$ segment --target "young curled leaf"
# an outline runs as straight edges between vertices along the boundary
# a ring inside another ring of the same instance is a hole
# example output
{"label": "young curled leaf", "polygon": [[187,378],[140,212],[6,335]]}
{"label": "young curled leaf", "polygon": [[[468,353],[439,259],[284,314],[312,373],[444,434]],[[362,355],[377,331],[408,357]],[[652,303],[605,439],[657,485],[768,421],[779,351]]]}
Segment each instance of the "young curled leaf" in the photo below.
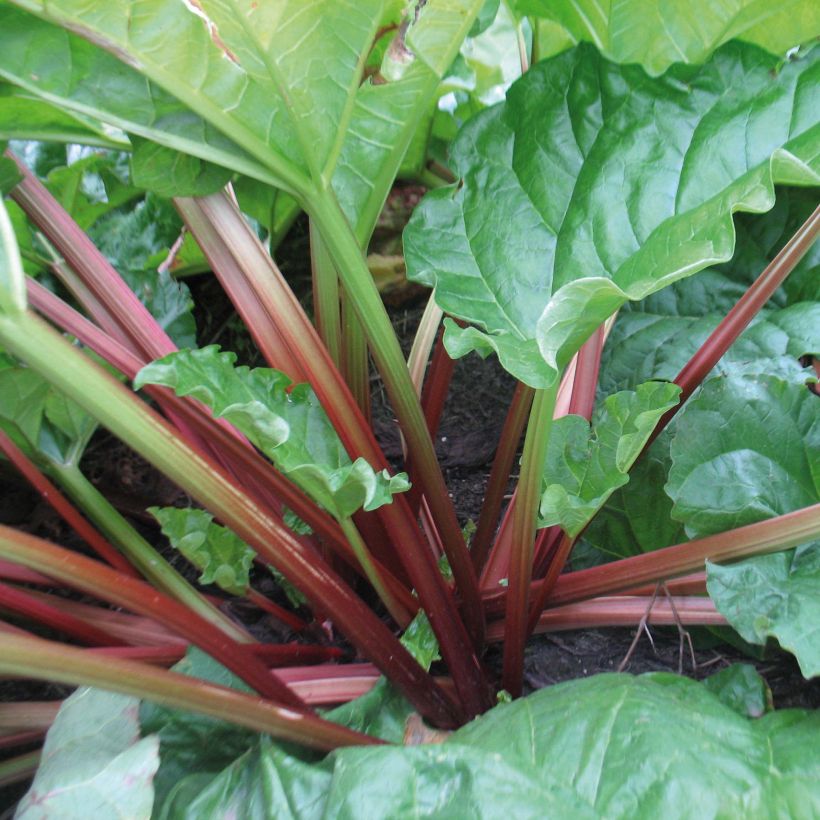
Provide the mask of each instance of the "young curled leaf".
{"label": "young curled leaf", "polygon": [[234,367],[236,355],[221,351],[217,345],[174,353],[148,365],[140,371],[134,383],[137,388],[150,383],[170,387],[180,396],[191,396],[205,403],[217,416],[227,419],[249,438],[288,477],[337,519],[348,518],[359,509],[372,510],[392,501],[393,494],[406,491],[410,485],[404,472],[391,477],[386,470],[376,471],[363,459],[351,460],[313,390],[307,384],[293,385],[286,375],[276,370],[261,368]]}
{"label": "young curled leaf", "polygon": [[199,581],[203,584],[216,584],[220,589],[235,595],[245,595],[249,586],[249,573],[255,554],[250,547],[230,530],[213,522],[213,516],[204,510],[191,508],[151,507],[147,509],[160,524],[163,534],[170,540],[171,544],[202,572]]}
{"label": "young curled leaf", "polygon": [[662,382],[650,382],[638,386],[636,391],[623,391],[606,398],[591,428],[583,417],[572,415],[555,420],[549,444],[545,472],[547,486],[542,496],[538,526],[543,527],[559,524],[570,537],[578,535],[595,513],[603,506],[614,491],[629,481],[628,471],[641,452],[660,418],[679,402],[680,388],[674,384]]}

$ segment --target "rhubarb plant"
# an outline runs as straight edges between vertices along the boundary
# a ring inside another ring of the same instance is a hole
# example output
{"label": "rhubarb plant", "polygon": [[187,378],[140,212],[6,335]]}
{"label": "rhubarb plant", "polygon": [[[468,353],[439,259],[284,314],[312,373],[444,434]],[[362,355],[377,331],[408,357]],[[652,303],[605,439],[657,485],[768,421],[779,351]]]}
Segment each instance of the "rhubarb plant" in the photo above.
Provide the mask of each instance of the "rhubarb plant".
{"label": "rhubarb plant", "polygon": [[[0,624],[0,673],[98,687],[142,700],[137,727],[133,702],[84,689],[67,701],[46,742],[44,764],[18,815],[34,817],[46,803],[73,812],[60,790],[82,780],[77,806],[111,805],[140,817],[222,815],[253,805],[261,816],[527,814],[686,815],[679,796],[697,790],[706,815],[762,816],[817,804],[816,714],[788,709],[753,719],[733,706],[760,696],[760,679],[727,674],[709,687],[674,676],[601,676],[493,708],[499,691],[521,695],[525,644],[531,632],[595,623],[732,625],[751,644],[776,639],[809,677],[818,673],[816,610],[820,524],[817,249],[820,136],[817,49],[800,46],[820,33],[815,5],[799,0],[771,10],[754,1],[666,11],[628,2],[613,5],[465,0],[290,2],[16,0],[0,3],[0,138],[57,140],[129,153],[130,172],[96,152],[41,179],[11,153],[4,157],[0,181],[10,201],[0,211],[0,450],[95,551],[96,559],[0,526],[0,604],[23,620]],[[432,445],[455,358],[493,355],[516,382],[473,544],[465,538]],[[270,614],[301,637],[281,645],[261,642],[219,608],[223,599],[192,587],[82,474],[81,455],[100,424],[188,493],[190,508],[150,508],[169,540],[218,590]],[[429,187],[403,233],[407,277],[432,292],[407,362],[364,258],[379,214],[398,177]],[[238,367],[235,353],[195,342],[187,290],[171,273],[212,270],[266,365]],[[300,210],[309,218],[314,315],[306,313],[275,263],[276,247]],[[373,360],[402,432],[403,464],[389,463],[370,425],[369,360]],[[89,743],[75,723],[82,702],[112,724],[110,743],[75,767],[70,751]],[[287,584],[299,611],[269,599],[254,585],[254,564]],[[363,663],[339,663],[340,649],[306,641],[338,632]],[[151,231],[166,212],[171,196],[186,236]],[[497,676],[484,661],[487,641],[503,639],[503,672]],[[23,718],[9,747],[40,739],[41,726]],[[111,802],[121,766],[133,756],[138,776]],[[93,609],[53,594],[55,585],[77,590],[99,602]],[[0,771],[17,778],[34,764],[22,755]],[[106,194],[95,199],[82,186],[92,172]],[[501,517],[509,474],[518,473],[515,494]],[[41,637],[44,626],[74,640],[74,646]]]}

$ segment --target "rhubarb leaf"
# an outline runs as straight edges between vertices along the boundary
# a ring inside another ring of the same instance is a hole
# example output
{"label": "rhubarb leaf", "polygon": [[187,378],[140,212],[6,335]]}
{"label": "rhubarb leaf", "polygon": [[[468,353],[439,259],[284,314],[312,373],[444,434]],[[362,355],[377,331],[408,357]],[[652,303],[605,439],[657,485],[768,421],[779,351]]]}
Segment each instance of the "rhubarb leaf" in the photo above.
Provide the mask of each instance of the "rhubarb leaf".
{"label": "rhubarb leaf", "polygon": [[55,389],[37,373],[29,368],[21,366],[8,357],[0,357],[0,426],[18,446],[31,456],[42,457],[53,464],[62,465],[77,463],[97,425],[96,421],[78,406]]}
{"label": "rhubarb leaf", "polygon": [[673,502],[672,517],[684,523],[689,538],[701,537],[753,523],[809,506],[820,502],[820,426],[818,422],[818,398],[804,386],[766,375],[730,375],[709,380],[698,394],[687,402],[678,417],[671,447],[672,466],[665,489]]}
{"label": "rhubarb leaf", "polygon": [[206,404],[217,416],[226,418],[247,436],[286,475],[336,518],[348,517],[361,508],[372,510],[392,501],[393,494],[410,488],[405,474],[390,476],[386,470],[377,472],[362,458],[352,462],[316,396],[307,384],[293,386],[287,376],[276,370],[260,368],[234,367],[235,354],[220,352],[217,345],[198,350],[180,351],[150,364],[141,370],[134,382],[136,389],[149,383],[170,387],[180,396],[193,396]]}
{"label": "rhubarb leaf", "polygon": [[[265,118],[270,112],[270,101],[257,89],[247,88],[238,105],[244,75],[213,45],[203,21],[190,13],[183,3],[163,3],[162,25],[156,26],[159,9],[143,17],[129,16],[126,2],[121,4],[123,14],[112,14],[110,9],[99,18],[114,25],[131,21],[118,32],[127,37],[130,30],[136,45],[143,44],[151,54],[135,53],[128,64],[77,35],[4,3],[0,8],[0,77],[71,113],[87,116],[171,148],[274,184],[279,180],[247,151],[247,146],[265,151],[247,131],[266,127]],[[245,126],[232,129],[243,144],[239,145],[207,121],[210,114],[224,121],[228,110]],[[57,21],[66,21],[74,30],[82,28],[66,2],[59,11],[49,3]],[[110,40],[101,31],[97,41],[126,56],[129,50],[122,41]],[[160,63],[160,79],[176,76],[165,85],[155,80],[151,71],[141,74],[133,65],[138,62],[147,69]],[[208,62],[215,69],[203,91],[194,91],[185,81],[197,83],[207,77]],[[43,3],[24,3],[33,12],[43,11]],[[92,17],[100,10],[86,6],[85,12]],[[218,116],[209,104],[217,104]],[[152,31],[138,30],[145,25]]]}
{"label": "rhubarb leaf", "polygon": [[[348,125],[333,171],[332,185],[340,205],[355,229],[359,241],[364,244],[369,238],[386,197],[420,123],[431,121],[435,106],[438,86],[457,54],[460,45],[483,6],[482,0],[438,0],[413,6],[388,48],[380,68],[386,83],[365,81],[356,91]],[[420,165],[427,156],[420,152]]]}
{"label": "rhubarb leaf", "polygon": [[404,233],[409,278],[436,287],[436,301],[446,312],[478,326],[462,329],[449,321],[444,342],[452,355],[496,352],[506,369],[533,387],[547,387],[593,329],[628,300],[637,300],[733,255],[735,235],[731,214],[736,211],[766,212],[775,204],[774,183],[813,185],[820,180],[818,65],[815,53],[779,68],[776,60],[752,46],[734,43],[722,47],[704,67],[674,66],[662,78],[652,79],[636,66],[614,66],[585,45],[532,67],[508,92],[507,101],[479,115],[464,128],[452,147],[452,162],[460,183],[428,193]]}
{"label": "rhubarb leaf", "polygon": [[[162,806],[167,796],[190,777],[201,780],[203,774],[212,777],[253,745],[258,735],[250,730],[199,714],[170,708],[148,701],[142,701],[139,710],[139,719],[142,732],[159,738],[161,764],[155,778],[156,799],[154,809]],[[173,667],[173,671],[247,693],[252,691],[240,679],[200,650],[191,646],[184,658]]]}
{"label": "rhubarb leaf", "polygon": [[[577,569],[617,558],[640,554],[687,541],[683,524],[671,517],[672,501],[663,490],[671,464],[669,453],[671,437],[668,427],[635,463],[629,473],[629,482],[615,491],[602,509],[593,519],[573,551],[573,567]],[[670,427],[674,428],[674,418]]]}
{"label": "rhubarb leaf", "polygon": [[625,391],[608,397],[593,421],[592,428],[582,416],[569,415],[556,420],[551,431],[544,475],[548,484],[541,497],[538,527],[559,524],[569,536],[577,536],[615,490],[629,481],[628,471],[641,452],[660,418],[679,401],[680,389],[676,385],[659,382],[650,382],[639,386],[635,392]]}
{"label": "rhubarb leaf", "polygon": [[191,197],[208,195],[222,189],[231,180],[232,172],[222,167],[140,138],[133,138],[134,148],[131,158],[131,171],[134,184],[144,189],[166,197]]}
{"label": "rhubarb leaf", "polygon": [[[639,816],[758,817],[805,812],[808,817],[820,807],[820,751],[812,739],[820,729],[820,714],[794,711],[777,712],[753,721],[740,716],[695,681],[663,673],[639,676],[603,675],[553,686],[528,698],[499,707],[455,733],[447,744],[465,744],[502,755],[505,762],[519,768],[535,779],[545,776],[573,786],[600,816],[622,819]],[[698,794],[696,810],[689,812],[681,804],[682,795]]]}
{"label": "rhubarb leaf", "polygon": [[[235,808],[245,816],[296,818],[387,817],[495,817],[512,813],[517,817],[593,817],[680,816],[681,796],[697,792],[697,817],[767,817],[779,813],[813,815],[820,806],[820,753],[814,740],[820,727],[817,713],[795,710],[775,712],[752,721],[697,682],[665,673],[639,676],[602,675],[549,687],[516,702],[497,707],[435,745],[341,748],[323,759],[262,738],[258,745],[251,742],[220,773],[191,759],[187,778],[180,778],[169,797],[158,788],[157,815],[169,819],[225,815]],[[373,727],[355,706],[364,700],[379,702],[372,693],[328,714],[357,729]],[[401,743],[404,718],[397,720],[387,738]],[[199,754],[220,744],[188,742]]]}
{"label": "rhubarb leaf", "polygon": [[96,689],[80,688],[64,701],[46,737],[41,764],[30,789],[20,803],[14,816],[28,820],[59,817],[65,820],[84,820],[91,817],[103,820],[117,820],[124,817],[146,820],[150,817],[154,798],[153,778],[159,766],[159,741],[156,736],[140,737],[137,699]]}
{"label": "rhubarb leaf", "polygon": [[731,39],[739,39],[759,45],[775,54],[784,55],[788,49],[811,40],[820,34],[820,9],[810,0],[789,0],[775,4],[762,0],[694,0],[684,4],[648,2],[644,0],[623,0],[602,2],[595,0],[517,0],[521,12],[540,16],[563,26],[576,42],[583,40],[593,43],[609,58],[620,63],[641,63],[651,75],[662,74],[673,62],[702,63],[715,48]]}
{"label": "rhubarb leaf", "polygon": [[[674,380],[720,322],[721,316],[711,315],[700,318],[682,315],[668,315],[631,311],[620,315],[610,335],[602,361],[602,371],[599,387],[605,394],[617,389],[627,389],[649,379]],[[804,384],[809,375],[799,362],[800,357],[813,353],[820,345],[820,302],[796,303],[783,310],[768,312],[748,328],[730,348],[711,372],[712,376],[738,375],[743,373],[772,375],[798,384]]]}
{"label": "rhubarb leaf", "polygon": [[772,694],[766,682],[751,664],[735,663],[703,680],[704,687],[718,697],[723,703],[732,708],[739,714],[752,718],[757,718],[772,710]]}
{"label": "rhubarb leaf", "polygon": [[764,644],[772,636],[786,649],[795,655],[804,676],[808,678],[820,675],[820,541],[793,550],[756,557],[727,567],[707,562],[707,589],[717,608],[746,641],[756,644]]}
{"label": "rhubarb leaf", "polygon": [[125,136],[91,118],[68,112],[8,83],[0,83],[0,140],[37,140],[73,143],[123,150],[129,149],[129,143]]}
{"label": "rhubarb leaf", "polygon": [[201,584],[215,584],[221,589],[235,595],[245,595],[249,586],[249,573],[255,554],[250,547],[230,530],[213,522],[213,516],[203,510],[191,508],[151,507],[147,509],[161,525],[162,533],[170,540],[171,544],[202,572],[199,578]]}

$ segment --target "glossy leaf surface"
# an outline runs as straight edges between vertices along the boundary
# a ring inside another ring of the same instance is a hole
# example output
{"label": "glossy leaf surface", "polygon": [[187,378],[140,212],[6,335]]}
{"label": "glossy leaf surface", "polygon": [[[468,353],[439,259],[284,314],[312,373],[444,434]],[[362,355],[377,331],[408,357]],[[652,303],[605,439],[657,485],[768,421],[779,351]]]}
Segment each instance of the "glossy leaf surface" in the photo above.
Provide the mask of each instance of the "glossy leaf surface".
{"label": "glossy leaf surface", "polygon": [[[339,750],[322,761],[313,761],[263,741],[213,779],[189,777],[189,788],[162,817],[219,816],[235,804],[235,793],[247,796],[248,816],[297,818],[402,817],[596,817],[629,818],[637,816],[711,817],[738,816],[761,818],[779,813],[811,815],[820,804],[820,758],[814,739],[819,728],[817,715],[792,709],[750,721],[696,682],[666,673],[640,676],[602,675],[549,687],[515,703],[499,706],[436,745]],[[195,802],[188,810],[184,796]],[[684,800],[695,791],[698,800]]]}
{"label": "glossy leaf surface", "polygon": [[594,328],[627,300],[636,300],[715,263],[730,259],[734,249],[733,210],[768,211],[775,203],[774,182],[812,184],[819,180],[816,63],[813,55],[777,70],[776,61],[754,47],[729,43],[701,68],[675,66],[661,78],[651,79],[639,68],[613,65],[585,45],[537,65],[510,88],[507,101],[478,116],[460,133],[451,153],[459,184],[427,194],[404,234],[410,278],[436,287],[436,300],[443,309],[478,326],[461,329],[449,323],[445,342],[452,356],[475,349],[484,355],[495,350],[506,369],[533,387],[546,387]]}
{"label": "glossy leaf surface", "polygon": [[735,663],[705,679],[702,684],[723,702],[742,715],[753,718],[759,717],[772,709],[772,695],[765,681],[751,664]]}

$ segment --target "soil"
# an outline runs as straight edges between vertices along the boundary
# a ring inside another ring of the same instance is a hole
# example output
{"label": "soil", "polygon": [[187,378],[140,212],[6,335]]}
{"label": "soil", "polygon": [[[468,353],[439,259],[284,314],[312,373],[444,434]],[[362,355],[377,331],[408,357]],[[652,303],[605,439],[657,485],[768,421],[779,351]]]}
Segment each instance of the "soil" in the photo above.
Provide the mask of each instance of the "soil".
{"label": "soil", "polygon": [[[493,359],[483,360],[474,354],[456,363],[452,384],[435,442],[461,524],[477,520],[494,450],[515,384]],[[186,495],[127,448],[102,431],[93,440],[82,465],[87,475],[146,538],[161,545],[158,527],[144,509],[151,504],[169,505],[185,503]],[[528,645],[525,663],[525,687],[529,691],[566,680],[615,670],[627,654],[635,630],[616,628],[558,633],[535,637]],[[796,706],[812,708],[820,707],[820,680],[804,681],[791,655],[774,651],[766,660],[754,660],[703,631],[694,631],[696,667],[684,652],[682,672],[700,679],[734,662],[753,662],[771,689],[776,708]],[[0,463],[0,521],[81,551],[84,545],[40,498]],[[213,277],[202,277],[192,282],[201,344],[218,343],[237,352],[241,364],[263,364]],[[644,634],[630,657],[627,672],[679,671],[681,642],[675,629],[652,629],[653,644]],[[307,258],[307,228],[303,221],[296,224],[280,257],[281,266],[304,303],[310,303],[310,274],[304,263]],[[389,459],[398,463],[400,452],[398,431],[379,378],[372,373],[374,426]],[[66,696],[68,688],[53,685],[0,680],[0,700],[48,700]],[[424,306],[412,291],[389,310],[407,353]],[[238,605],[230,610],[262,640],[283,640],[291,637],[252,606]],[[0,789],[0,819],[25,790],[25,786]],[[194,582],[198,574],[174,554],[164,554]],[[500,649],[492,646],[485,659],[490,668],[500,668]],[[266,580],[263,593],[282,596],[271,580]]]}

